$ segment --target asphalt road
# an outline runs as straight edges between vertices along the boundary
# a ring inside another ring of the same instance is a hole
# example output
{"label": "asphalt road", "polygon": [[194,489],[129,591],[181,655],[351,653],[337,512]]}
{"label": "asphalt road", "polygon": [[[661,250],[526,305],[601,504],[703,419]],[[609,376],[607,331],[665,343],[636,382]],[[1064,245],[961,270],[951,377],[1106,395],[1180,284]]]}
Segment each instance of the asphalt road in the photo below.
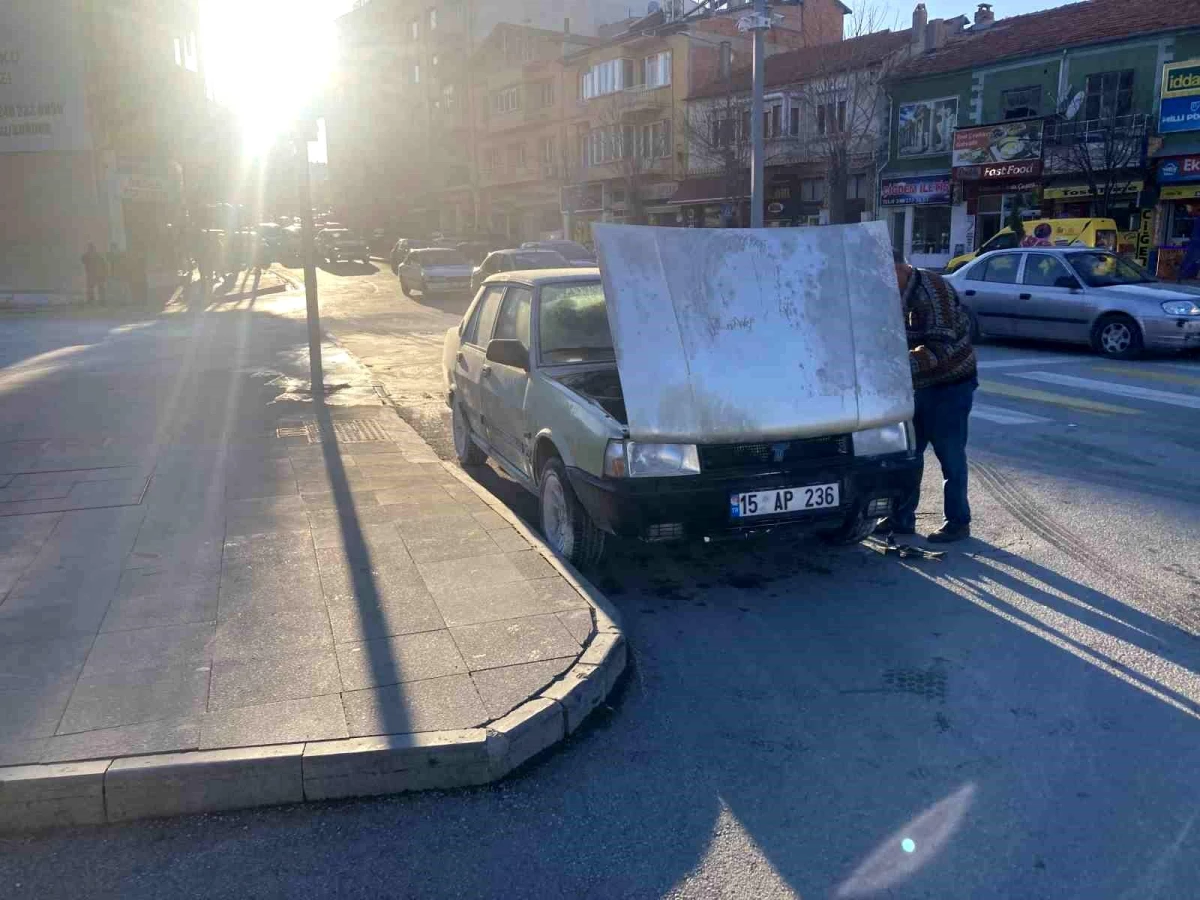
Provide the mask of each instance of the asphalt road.
{"label": "asphalt road", "polygon": [[[0,841],[0,894],[17,897],[682,897],[1177,898],[1195,895],[1195,860],[1200,857],[1200,567],[1194,550],[1200,495],[1200,367],[1194,358],[1110,364],[1069,348],[989,345],[980,349],[983,366],[971,444],[976,540],[954,548],[944,561],[903,561],[863,547],[836,550],[786,536],[711,546],[619,546],[595,578],[624,614],[635,663],[620,696],[568,745],[498,786],[444,795],[428,794],[59,832]],[[466,304],[403,298],[391,273],[347,265],[321,275],[324,322],[346,350],[369,365],[412,423],[444,454],[449,450],[438,395],[441,334]],[[487,468],[475,474],[528,517],[532,504],[498,474]],[[921,529],[939,524],[936,464],[928,468]],[[298,295],[273,307],[302,317]]]}

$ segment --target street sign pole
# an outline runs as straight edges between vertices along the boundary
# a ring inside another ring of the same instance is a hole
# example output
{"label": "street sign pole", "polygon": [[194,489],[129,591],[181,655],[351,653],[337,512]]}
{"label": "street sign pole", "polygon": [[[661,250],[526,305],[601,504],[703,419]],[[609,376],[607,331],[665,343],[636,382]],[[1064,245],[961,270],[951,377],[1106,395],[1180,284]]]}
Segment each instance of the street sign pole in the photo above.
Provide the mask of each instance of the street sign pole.
{"label": "street sign pole", "polygon": [[753,31],[753,56],[752,60],[753,78],[751,118],[751,205],[750,216],[752,228],[762,228],[764,224],[765,174],[764,168],[765,152],[764,104],[765,80],[765,33],[770,27],[770,19],[766,0],[755,0],[753,13],[742,18],[738,24],[740,31]]}
{"label": "street sign pole", "polygon": [[307,313],[311,392],[315,398],[324,396],[324,381],[321,348],[321,333],[315,258],[310,171],[307,136],[302,134],[296,140],[300,169],[301,218],[302,226],[302,250]]}

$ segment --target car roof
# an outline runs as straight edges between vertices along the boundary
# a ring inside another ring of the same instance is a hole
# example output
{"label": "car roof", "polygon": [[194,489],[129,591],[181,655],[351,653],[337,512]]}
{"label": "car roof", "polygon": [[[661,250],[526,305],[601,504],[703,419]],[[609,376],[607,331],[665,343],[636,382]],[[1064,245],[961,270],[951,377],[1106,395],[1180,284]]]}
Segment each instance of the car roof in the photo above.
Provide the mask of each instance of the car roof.
{"label": "car roof", "polygon": [[533,287],[537,287],[550,283],[563,283],[597,281],[600,277],[599,267],[590,268],[566,268],[519,271],[495,274],[485,279],[484,283],[515,283]]}

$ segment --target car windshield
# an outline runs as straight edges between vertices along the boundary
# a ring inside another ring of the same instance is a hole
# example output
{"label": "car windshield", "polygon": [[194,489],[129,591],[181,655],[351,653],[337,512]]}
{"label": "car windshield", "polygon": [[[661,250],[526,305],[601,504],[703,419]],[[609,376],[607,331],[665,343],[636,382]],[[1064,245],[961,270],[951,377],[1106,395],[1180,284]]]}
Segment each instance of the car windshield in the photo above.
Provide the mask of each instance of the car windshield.
{"label": "car windshield", "polygon": [[594,257],[591,251],[582,245],[571,241],[555,242],[543,243],[542,248],[558,252],[566,257],[576,259],[593,259]]}
{"label": "car windshield", "polygon": [[516,269],[530,269],[553,268],[567,265],[567,260],[559,253],[551,251],[526,251],[512,255],[512,261]]}
{"label": "car windshield", "polygon": [[468,264],[467,260],[459,251],[451,249],[432,249],[420,251],[414,255],[414,261],[424,266],[456,266]]}
{"label": "car windshield", "polygon": [[553,284],[542,286],[539,323],[539,336],[542,361],[546,364],[560,364],[611,360],[615,357],[602,286],[599,281],[577,283]]}
{"label": "car windshield", "polygon": [[1101,287],[1121,285],[1151,283],[1156,280],[1139,267],[1113,254],[1104,252],[1085,252],[1068,255],[1068,259],[1072,267],[1083,281],[1090,287]]}

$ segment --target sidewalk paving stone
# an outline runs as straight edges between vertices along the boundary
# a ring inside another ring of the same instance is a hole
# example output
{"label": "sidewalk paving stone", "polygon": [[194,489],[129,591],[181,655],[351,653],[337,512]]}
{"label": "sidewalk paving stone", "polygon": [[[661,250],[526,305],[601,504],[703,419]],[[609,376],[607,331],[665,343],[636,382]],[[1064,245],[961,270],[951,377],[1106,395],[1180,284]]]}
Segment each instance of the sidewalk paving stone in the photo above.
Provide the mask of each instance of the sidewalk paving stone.
{"label": "sidewalk paving stone", "polygon": [[422,576],[435,598],[473,588],[481,584],[501,585],[509,583],[528,580],[506,554],[491,554],[461,559],[417,564]]}
{"label": "sidewalk paving stone", "polygon": [[[441,594],[436,598],[439,609],[450,627],[549,614],[572,610],[589,610],[587,601],[560,577],[496,585],[477,585],[470,588]],[[588,614],[588,628],[592,624]]]}
{"label": "sidewalk paving stone", "polygon": [[350,735],[355,737],[472,728],[477,727],[489,719],[469,675],[454,675],[446,677],[344,693],[343,699]]}
{"label": "sidewalk paving stone", "polygon": [[216,626],[211,624],[189,624],[157,627],[108,633],[98,635],[81,674],[81,679],[131,670],[151,669],[197,668],[211,664]]}
{"label": "sidewalk paving stone", "polygon": [[580,654],[580,646],[555,614],[452,627],[450,631],[471,671],[509,666]]}
{"label": "sidewalk paving stone", "polygon": [[449,631],[442,629],[362,642],[337,644],[336,648],[343,689],[350,691],[467,673],[468,669]]}
{"label": "sidewalk paving stone", "polygon": [[56,736],[45,740],[37,761],[45,763],[171,752],[195,749],[199,747],[200,720],[198,716],[171,718],[144,723]]}
{"label": "sidewalk paving stone", "polygon": [[344,738],[349,736],[340,694],[334,693],[330,695],[274,702],[208,713],[201,720],[200,750],[283,744]]}
{"label": "sidewalk paving stone", "polygon": [[569,656],[474,672],[470,675],[490,718],[502,718],[522,703],[538,694],[551,682],[566,671],[574,664],[576,656]]}
{"label": "sidewalk paving stone", "polygon": [[590,608],[580,609],[558,613],[558,618],[581,646],[587,642],[595,631],[595,626]]}
{"label": "sidewalk paving stone", "polygon": [[0,707],[5,713],[0,719],[0,742],[24,741],[53,736],[71,697],[76,682],[72,679],[9,691],[0,691]]}
{"label": "sidewalk paving stone", "polygon": [[186,570],[167,570],[147,568],[123,570],[117,592],[101,625],[101,632],[111,632],[159,626],[206,623],[215,623],[217,619],[219,575]]}
{"label": "sidewalk paving stone", "polygon": [[0,644],[0,690],[9,691],[36,688],[44,685],[68,681],[73,682],[79,675],[91,649],[93,641],[91,635],[58,639],[42,642]]}
{"label": "sidewalk paving stone", "polygon": [[208,709],[214,711],[339,693],[343,688],[343,678],[339,673],[338,659],[333,650],[327,648],[314,650],[295,650],[276,656],[258,658],[218,660],[213,664]]}
{"label": "sidewalk paving stone", "polygon": [[294,609],[280,609],[266,615],[246,614],[233,616],[218,623],[213,657],[218,660],[263,658],[280,655],[289,651],[328,648],[332,647],[333,640],[328,613],[315,605]]}
{"label": "sidewalk paving stone", "polygon": [[208,666],[167,669],[149,669],[129,670],[79,678],[56,733],[67,734],[198,714],[204,711],[207,701],[210,671]]}

